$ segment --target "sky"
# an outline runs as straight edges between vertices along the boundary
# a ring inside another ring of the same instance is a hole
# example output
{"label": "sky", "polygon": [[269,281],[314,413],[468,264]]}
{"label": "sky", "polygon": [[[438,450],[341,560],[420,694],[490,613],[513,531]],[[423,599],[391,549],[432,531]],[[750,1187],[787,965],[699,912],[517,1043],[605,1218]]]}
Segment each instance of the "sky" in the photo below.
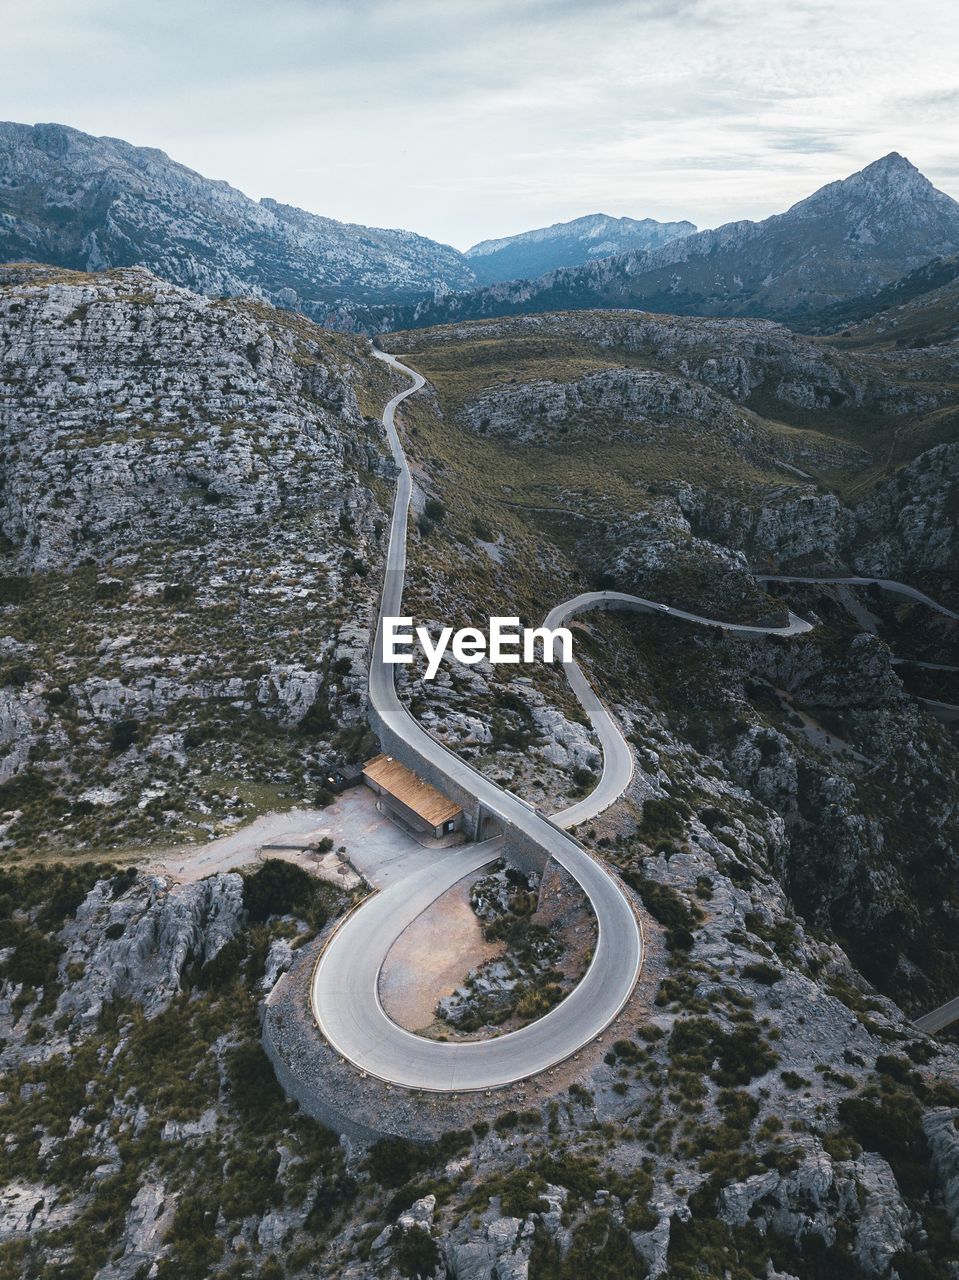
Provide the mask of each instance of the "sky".
{"label": "sky", "polygon": [[160,149],[209,177],[225,179],[255,198],[267,196],[331,217],[379,226],[405,227],[459,247],[594,212],[669,220],[687,218],[702,227],[779,212],[827,181],[841,178],[894,149],[906,155],[940,188],[959,198],[959,24],[950,0],[679,0],[161,0],[0,0],[0,117],[25,123],[54,122]]}

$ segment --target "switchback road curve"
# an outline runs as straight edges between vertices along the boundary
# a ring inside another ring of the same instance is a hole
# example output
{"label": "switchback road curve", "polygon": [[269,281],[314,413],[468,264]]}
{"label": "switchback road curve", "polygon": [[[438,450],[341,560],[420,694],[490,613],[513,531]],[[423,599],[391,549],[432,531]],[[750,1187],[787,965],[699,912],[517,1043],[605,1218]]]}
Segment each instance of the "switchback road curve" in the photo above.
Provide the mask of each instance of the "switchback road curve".
{"label": "switchback road curve", "polygon": [[[423,386],[424,378],[384,352],[373,353],[412,379],[411,386],[390,399],[382,418],[398,472],[382,599],[369,677],[370,704],[387,727],[485,808],[531,840],[575,877],[590,901],[598,925],[596,946],[589,968],[578,986],[543,1018],[519,1030],[489,1040],[450,1044],[413,1035],[390,1020],[379,1002],[378,981],[383,962],[397,938],[416,917],[461,878],[499,856],[501,840],[423,856],[404,879],[378,893],[347,918],[328,943],[314,970],[309,993],[319,1030],[340,1055],[368,1074],[407,1088],[446,1092],[497,1088],[547,1070],[594,1040],[619,1013],[633,990],[643,960],[642,936],[632,906],[607,870],[563,830],[602,811],[620,795],[631,778],[632,758],[627,744],[574,661],[564,668],[600,739],[604,754],[603,776],[592,793],[551,820],[518,797],[490,781],[434,739],[413,718],[396,693],[392,665],[382,662],[383,618],[402,615],[408,515],[413,482],[395,425],[396,406]],[[622,608],[650,611],[747,634],[798,634],[810,625],[792,615],[784,628],[762,628],[719,622],[621,593],[598,592],[579,596],[551,612],[549,626],[591,607]]]}

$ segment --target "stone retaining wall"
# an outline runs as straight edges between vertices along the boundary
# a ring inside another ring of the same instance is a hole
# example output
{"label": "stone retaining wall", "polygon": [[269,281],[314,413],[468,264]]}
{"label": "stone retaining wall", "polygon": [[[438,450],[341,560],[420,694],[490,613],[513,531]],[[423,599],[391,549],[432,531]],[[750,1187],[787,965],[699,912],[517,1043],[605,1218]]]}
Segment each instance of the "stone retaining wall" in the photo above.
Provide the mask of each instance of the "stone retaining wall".
{"label": "stone retaining wall", "polygon": [[[464,1128],[481,1118],[491,1125],[504,1110],[542,1103],[546,1096],[568,1089],[571,1079],[583,1079],[584,1066],[572,1061],[547,1076],[494,1089],[462,1094],[439,1094],[391,1086],[356,1069],[333,1050],[314,1023],[310,1001],[310,979],[317,957],[336,926],[331,925],[317,938],[296,951],[293,967],[279,979],[261,1010],[261,1040],[283,1090],[307,1114],[344,1137],[353,1148],[364,1148],[382,1137],[401,1136],[422,1143],[434,1141],[447,1131]],[[597,1046],[594,1056],[603,1051]]]}
{"label": "stone retaining wall", "polygon": [[343,1108],[337,1105],[324,1086],[326,1071],[338,1057],[325,1042],[314,1022],[309,1004],[309,980],[314,965],[329,932],[297,951],[293,968],[280,978],[264,1004],[261,1015],[262,1043],[284,1092],[298,1103],[304,1112],[327,1127],[364,1147],[391,1131],[380,1126],[374,1127],[361,1121],[362,1109]]}
{"label": "stone retaining wall", "polygon": [[544,849],[527,835],[510,824],[503,824],[497,820],[495,828],[477,831],[477,826],[483,819],[482,807],[476,797],[451,780],[442,769],[424,757],[384,723],[374,709],[369,709],[369,721],[380,742],[383,751],[400,761],[461,806],[464,814],[463,829],[471,839],[486,838],[502,832],[505,836],[504,857],[521,871],[541,875],[549,859]]}

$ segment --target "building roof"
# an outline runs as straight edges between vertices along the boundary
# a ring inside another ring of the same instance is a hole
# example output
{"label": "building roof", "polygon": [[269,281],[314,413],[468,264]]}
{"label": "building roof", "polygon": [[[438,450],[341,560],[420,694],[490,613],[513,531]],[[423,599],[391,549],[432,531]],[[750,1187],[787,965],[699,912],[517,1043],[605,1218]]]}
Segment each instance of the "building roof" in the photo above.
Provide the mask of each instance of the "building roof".
{"label": "building roof", "polygon": [[385,791],[415,813],[435,829],[455,817],[462,811],[460,806],[393,757],[382,754],[364,764],[363,773]]}

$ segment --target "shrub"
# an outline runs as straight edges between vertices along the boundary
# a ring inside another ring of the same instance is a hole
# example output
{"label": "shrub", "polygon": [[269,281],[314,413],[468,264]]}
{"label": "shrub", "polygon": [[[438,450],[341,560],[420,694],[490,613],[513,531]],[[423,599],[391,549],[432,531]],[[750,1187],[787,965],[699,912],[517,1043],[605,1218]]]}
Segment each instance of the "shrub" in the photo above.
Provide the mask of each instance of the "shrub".
{"label": "shrub", "polygon": [[542,1175],[530,1168],[515,1169],[509,1173],[495,1176],[477,1188],[477,1198],[482,1198],[485,1207],[486,1199],[495,1195],[499,1195],[501,1211],[504,1215],[521,1218],[544,1208],[541,1198],[546,1189],[546,1182]]}
{"label": "shrub", "polygon": [[666,943],[671,950],[689,950],[694,942],[692,931],[703,918],[703,914],[697,907],[688,907],[682,897],[668,886],[663,885],[636,872],[627,870],[623,874],[624,881],[639,893],[647,910],[661,924],[666,928]]}
{"label": "shrub", "polygon": [[780,1073],[780,1077],[785,1085],[789,1088],[795,1090],[805,1086],[808,1086],[810,1082],[802,1077],[797,1073],[791,1070],[785,1070]]}
{"label": "shrub", "polygon": [[5,668],[0,675],[0,686],[22,688],[33,678],[33,671],[28,665],[21,663],[14,663]]}
{"label": "shrub", "polygon": [[443,519],[446,513],[446,509],[443,503],[438,499],[434,497],[430,497],[426,499],[424,506],[424,513],[427,519],[435,523]]}
{"label": "shrub", "polygon": [[741,1085],[767,1073],[778,1062],[778,1056],[763,1040],[757,1027],[742,1026],[722,1036],[718,1047],[719,1069],[713,1073],[716,1080],[723,1085]]}
{"label": "shrub", "polygon": [[21,604],[28,598],[32,590],[32,585],[29,578],[20,576],[0,576],[0,606],[11,604]]}
{"label": "shrub", "polygon": [[441,1260],[438,1248],[426,1229],[414,1225],[400,1232],[394,1232],[391,1241],[393,1263],[403,1276],[413,1280],[426,1280],[433,1275]]}
{"label": "shrub", "polygon": [[182,1198],[176,1209],[167,1242],[173,1246],[173,1254],[160,1260],[157,1274],[160,1280],[203,1280],[210,1275],[213,1265],[221,1256],[225,1247],[223,1240],[214,1232],[218,1209],[215,1199],[191,1194]]}
{"label": "shrub", "polygon": [[240,967],[246,955],[246,944],[241,938],[235,937],[228,942],[202,967],[197,976],[196,985],[202,989],[217,991],[227,986],[238,975]]}
{"label": "shrub", "polygon": [[905,1194],[920,1194],[929,1189],[934,1180],[931,1170],[931,1154],[921,1126],[922,1108],[915,1098],[902,1092],[879,1098],[857,1097],[844,1100],[838,1106],[839,1118],[865,1150],[877,1153],[886,1159],[892,1167],[898,1183]]}
{"label": "shrub", "polygon": [[749,1025],[739,1026],[730,1032],[724,1032],[717,1023],[707,1018],[693,1017],[676,1023],[670,1037],[669,1047],[671,1059],[680,1061],[687,1069],[707,1071],[718,1058],[718,1066],[712,1073],[714,1079],[723,1086],[742,1085],[770,1070],[778,1060],[777,1056],[763,1040],[757,1027]]}
{"label": "shrub", "polygon": [[126,584],[118,580],[113,579],[97,584],[93,597],[98,601],[109,603],[120,599],[126,595]]}
{"label": "shrub", "polygon": [[397,1187],[407,1182],[427,1166],[428,1157],[424,1148],[404,1138],[392,1137],[379,1140],[370,1147],[367,1158],[367,1167],[373,1180],[385,1187]]}
{"label": "shrub", "polygon": [[275,915],[285,915],[297,908],[308,908],[316,895],[316,882],[307,872],[295,864],[279,859],[266,859],[255,873],[245,876],[243,890],[244,904],[251,922],[260,923]]}
{"label": "shrub", "polygon": [[321,735],[333,727],[333,720],[325,694],[321,691],[317,695],[313,702],[299,722],[297,728],[300,733]]}
{"label": "shrub", "polygon": [[445,1162],[464,1154],[472,1147],[473,1133],[468,1129],[461,1130],[450,1130],[443,1133],[435,1143],[433,1152],[436,1162]]}
{"label": "shrub", "polygon": [[650,797],[644,801],[640,831],[648,838],[678,836],[682,834],[684,822],[689,813],[683,806],[667,798]]}
{"label": "shrub", "polygon": [[111,748],[114,752],[121,753],[129,749],[135,742],[137,738],[138,728],[137,722],[132,719],[121,719],[113,724],[111,730]]}
{"label": "shrub", "polygon": [[249,1122],[258,1123],[266,1119],[270,1110],[284,1101],[284,1096],[276,1078],[273,1066],[259,1042],[252,1041],[240,1045],[227,1055],[227,1069],[234,1105],[243,1118]]}
{"label": "shrub", "polygon": [[50,985],[56,980],[57,968],[64,945],[56,939],[47,936],[36,929],[28,926],[20,932],[13,951],[5,966],[6,975],[11,981],[33,987]]}
{"label": "shrub", "polygon": [[922,1077],[912,1069],[912,1064],[906,1059],[883,1053],[876,1058],[876,1070],[902,1084],[922,1088]]}
{"label": "shrub", "polygon": [[773,985],[782,979],[783,973],[778,969],[764,962],[747,964],[742,971],[742,977],[765,985]]}

